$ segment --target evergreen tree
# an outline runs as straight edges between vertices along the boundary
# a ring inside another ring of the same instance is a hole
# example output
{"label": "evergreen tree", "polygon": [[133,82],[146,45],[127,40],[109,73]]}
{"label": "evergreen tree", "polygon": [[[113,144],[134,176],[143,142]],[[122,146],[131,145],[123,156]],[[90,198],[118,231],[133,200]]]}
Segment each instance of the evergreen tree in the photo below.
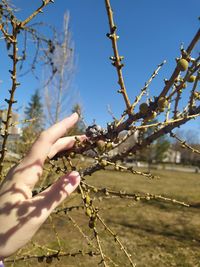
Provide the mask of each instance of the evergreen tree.
{"label": "evergreen tree", "polygon": [[161,136],[161,137],[157,139],[154,145],[154,160],[157,162],[162,162],[165,158],[165,153],[170,147],[170,143],[166,136]]}
{"label": "evergreen tree", "polygon": [[34,94],[33,94],[29,103],[25,110],[25,119],[30,120],[34,119],[34,121],[30,125],[34,133],[38,133],[42,130],[44,125],[44,121],[43,106],[41,102],[41,98],[38,90],[36,90]]}
{"label": "evergreen tree", "polygon": [[29,120],[33,120],[28,122],[27,122],[22,129],[23,133],[20,139],[16,145],[16,152],[22,155],[28,151],[31,145],[35,140],[40,132],[43,130],[44,122],[43,106],[41,100],[38,89],[36,90],[34,94],[31,96],[31,100],[30,101],[25,109],[25,119]]}

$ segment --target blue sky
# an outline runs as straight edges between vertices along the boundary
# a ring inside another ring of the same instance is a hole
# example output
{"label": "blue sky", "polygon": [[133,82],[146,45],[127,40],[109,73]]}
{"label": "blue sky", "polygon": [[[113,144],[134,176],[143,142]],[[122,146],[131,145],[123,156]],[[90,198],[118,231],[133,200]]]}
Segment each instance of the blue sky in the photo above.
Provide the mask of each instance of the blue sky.
{"label": "blue sky", "polygon": [[[163,79],[170,77],[171,70],[175,67],[175,57],[179,56],[179,48],[182,41],[186,47],[198,29],[199,25],[198,19],[200,7],[200,2],[197,0],[174,0],[162,1],[158,0],[146,1],[142,0],[138,1],[128,0],[112,0],[111,2],[114,12],[114,16],[120,38],[118,43],[120,54],[125,57],[124,63],[125,63],[124,73],[125,83],[131,100],[133,101],[148,78],[159,63],[166,59],[167,63],[150,87],[153,95],[157,95],[163,87]],[[118,87],[116,71],[110,63],[109,58],[112,54],[111,43],[105,36],[108,31],[108,23],[104,4],[104,0],[55,0],[55,4],[50,5],[32,22],[41,21],[53,24],[58,30],[62,30],[63,16],[65,11],[70,11],[70,26],[75,47],[76,65],[76,71],[72,86],[77,93],[77,99],[82,104],[86,121],[90,124],[95,118],[98,123],[102,125],[111,120],[107,110],[108,103],[114,113],[118,118],[124,109],[124,104],[121,95],[117,94]],[[26,78],[21,78],[22,86],[18,88],[16,96],[18,103],[18,107],[26,105],[35,89],[42,85],[29,74]],[[7,59],[4,52],[6,52],[2,40],[0,46],[1,52],[0,72],[1,88],[1,94],[0,99],[1,103],[7,94],[7,90],[10,84],[7,71]],[[38,7],[41,1],[14,0],[15,5],[21,9],[18,14],[20,19],[26,18],[34,9]],[[196,120],[186,126],[200,129],[198,125],[200,121]],[[195,57],[197,55],[200,47],[198,46],[194,52]],[[65,114],[69,114],[70,110],[67,106]]]}

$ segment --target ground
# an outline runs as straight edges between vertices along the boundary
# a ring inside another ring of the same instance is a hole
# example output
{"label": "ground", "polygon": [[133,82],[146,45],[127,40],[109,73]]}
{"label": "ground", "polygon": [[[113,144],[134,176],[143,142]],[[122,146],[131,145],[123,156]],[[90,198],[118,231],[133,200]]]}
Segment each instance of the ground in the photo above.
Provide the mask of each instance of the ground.
{"label": "ground", "polygon": [[[126,190],[126,192],[145,192],[163,195],[192,204],[194,207],[186,207],[172,203],[152,200],[146,201],[140,201],[126,200],[119,198],[102,197],[100,196],[94,199],[94,204],[101,209],[100,213],[108,225],[117,235],[132,257],[133,262],[139,267],[164,267],[169,266],[192,267],[196,267],[200,266],[200,200],[200,174],[194,173],[175,172],[163,170],[153,171],[154,175],[159,175],[160,179],[150,180],[144,177],[135,175],[125,172],[121,173],[115,171],[108,170],[98,172],[91,177],[85,179],[94,186],[111,188],[115,190]],[[54,216],[48,220],[35,236],[33,242],[52,249],[59,249],[57,237],[59,237],[62,249],[71,253],[80,250],[85,252],[95,250],[88,246],[86,240],[63,212],[62,214]],[[113,238],[104,228],[97,224],[100,237],[102,241],[102,246],[104,253],[117,263],[115,265],[107,260],[108,266],[130,266],[128,261]],[[94,256],[84,256],[80,255],[75,257],[60,257],[60,261],[54,258],[50,266],[83,267],[88,267],[99,266],[100,257]],[[76,222],[87,235],[90,239],[92,236],[92,230],[88,228],[88,217],[85,216],[83,209],[74,210],[69,213]],[[36,259],[12,264],[7,263],[6,266],[49,266],[45,261],[38,263]],[[30,245],[24,249],[20,253],[32,255],[43,254],[45,249]],[[81,204],[79,194],[76,193],[66,201],[67,206]]]}

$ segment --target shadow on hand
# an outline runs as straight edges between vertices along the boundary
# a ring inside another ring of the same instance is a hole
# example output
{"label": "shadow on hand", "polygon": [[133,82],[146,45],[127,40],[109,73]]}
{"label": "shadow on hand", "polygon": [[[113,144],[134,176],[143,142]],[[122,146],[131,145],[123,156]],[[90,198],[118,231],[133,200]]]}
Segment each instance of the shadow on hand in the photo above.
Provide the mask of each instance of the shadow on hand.
{"label": "shadow on hand", "polygon": [[[16,218],[13,226],[7,230],[3,234],[0,230],[0,242],[1,246],[5,246],[11,237],[21,228],[26,224],[30,223],[30,232],[32,227],[37,230],[40,226],[47,218],[50,212],[55,208],[55,204],[60,202],[63,197],[63,194],[67,196],[68,192],[66,191],[65,187],[69,182],[67,177],[62,178],[52,187],[47,188],[47,189],[34,197],[28,198],[28,195],[33,194],[29,188],[30,192],[26,192],[16,183],[11,183],[11,176],[15,177],[24,171],[24,170],[32,167],[32,165],[36,166],[37,165],[42,166],[41,162],[36,162],[32,164],[23,168],[14,168],[9,172],[8,176],[9,184],[12,185],[4,190],[3,185],[1,189],[0,198],[3,197],[6,201],[0,204],[0,217],[3,218],[2,222],[5,226],[6,221],[13,220],[13,218]],[[74,182],[72,178],[71,184],[73,185]],[[38,173],[38,177],[42,174]],[[25,200],[21,200],[22,197]],[[16,214],[13,216],[13,212]],[[3,219],[5,214],[5,220]],[[14,202],[11,200],[14,199]],[[33,234],[35,233],[33,230]]]}

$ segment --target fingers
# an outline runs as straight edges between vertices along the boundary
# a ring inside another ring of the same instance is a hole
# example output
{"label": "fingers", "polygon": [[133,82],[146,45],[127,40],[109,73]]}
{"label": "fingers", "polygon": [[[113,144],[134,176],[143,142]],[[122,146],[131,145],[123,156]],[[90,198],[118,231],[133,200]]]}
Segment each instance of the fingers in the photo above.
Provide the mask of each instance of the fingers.
{"label": "fingers", "polygon": [[41,225],[56,207],[68,196],[76,189],[80,182],[80,176],[78,172],[74,171],[70,173],[63,176],[48,188],[41,193],[36,196],[32,199],[32,204],[35,208],[35,210]]}
{"label": "fingers", "polygon": [[41,133],[41,134],[37,140],[33,145],[31,149],[28,154],[23,161],[28,162],[36,160],[40,160],[42,164],[43,163],[47,157],[50,151],[52,145],[67,132],[67,130],[74,126],[75,124],[78,120],[78,115],[76,112],[69,117],[57,123]]}
{"label": "fingers", "polygon": [[44,162],[51,150],[51,148],[54,144],[60,138],[65,134],[67,130],[74,126],[78,119],[78,114],[74,113],[69,117],[59,122],[48,129],[42,132],[40,136],[32,146],[32,147],[28,153],[18,166],[15,169],[15,174],[12,182],[19,182],[26,184],[32,191],[32,189],[38,180],[42,173],[43,167]]}
{"label": "fingers", "polygon": [[73,113],[70,117],[68,117],[61,121],[55,124],[51,127],[45,131],[45,132],[48,137],[48,141],[52,144],[56,142],[56,140],[63,136],[64,136],[65,133],[77,123],[78,119],[78,115],[77,113]]}
{"label": "fingers", "polygon": [[[55,142],[51,148],[49,153],[48,156],[49,158],[53,158],[58,152],[65,150],[71,149],[73,147],[76,140],[75,136],[71,136],[69,137],[64,137],[59,139]],[[80,136],[76,136],[80,141],[81,142],[82,142],[88,138],[84,135],[78,135]]]}
{"label": "fingers", "polygon": [[74,191],[80,182],[80,178],[79,173],[75,172],[71,172],[71,173],[62,177],[55,183],[45,191],[33,198],[22,201],[16,205],[8,216],[8,214],[0,216],[0,222],[3,227],[0,236],[0,257],[5,257],[9,256],[25,245],[34,235],[41,225],[45,221],[52,211],[55,208],[69,195]]}

